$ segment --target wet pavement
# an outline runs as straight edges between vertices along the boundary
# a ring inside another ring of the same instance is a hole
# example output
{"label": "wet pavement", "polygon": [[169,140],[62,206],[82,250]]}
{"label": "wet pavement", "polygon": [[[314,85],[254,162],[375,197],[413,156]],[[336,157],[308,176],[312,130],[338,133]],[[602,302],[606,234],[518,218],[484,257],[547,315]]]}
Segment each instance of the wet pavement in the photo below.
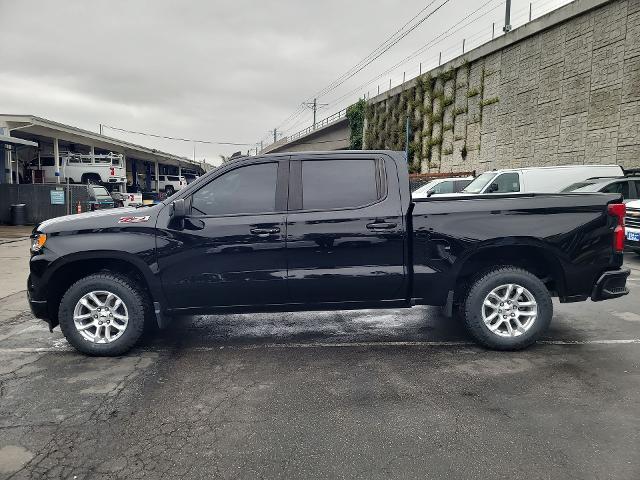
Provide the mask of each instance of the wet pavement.
{"label": "wet pavement", "polygon": [[187,317],[177,319],[167,330],[146,338],[141,346],[123,358],[87,358],[72,351],[57,328],[53,333],[27,312],[20,293],[0,299],[0,311],[8,311],[0,325],[0,478],[450,478],[640,478],[640,257],[629,255],[631,295],[610,302],[555,305],[556,313],[545,341],[523,352],[503,353],[483,350],[473,345],[459,324],[442,316],[438,308],[420,307],[404,310],[292,313]]}

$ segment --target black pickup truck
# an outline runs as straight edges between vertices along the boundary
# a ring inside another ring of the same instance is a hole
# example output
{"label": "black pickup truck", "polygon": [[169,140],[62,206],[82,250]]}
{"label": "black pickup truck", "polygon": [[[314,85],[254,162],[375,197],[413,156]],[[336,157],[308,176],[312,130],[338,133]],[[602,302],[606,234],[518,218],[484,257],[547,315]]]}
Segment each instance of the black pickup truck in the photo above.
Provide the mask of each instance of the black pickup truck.
{"label": "black pickup truck", "polygon": [[204,176],[161,203],[150,208],[120,209],[61,217],[41,223],[33,230],[28,297],[34,315],[47,320],[52,330],[58,323],[69,342],[79,351],[92,355],[121,355],[136,344],[146,324],[164,327],[172,314],[195,313],[279,311],[409,307],[420,304],[444,306],[449,316],[462,318],[473,338],[486,347],[505,350],[523,349],[542,336],[552,319],[552,295],[564,302],[611,299],[627,294],[626,279],[630,270],[622,268],[624,241],[624,208],[620,194],[494,194],[469,197],[434,197],[412,201],[404,154],[386,151],[346,151],[265,155],[230,162]]}

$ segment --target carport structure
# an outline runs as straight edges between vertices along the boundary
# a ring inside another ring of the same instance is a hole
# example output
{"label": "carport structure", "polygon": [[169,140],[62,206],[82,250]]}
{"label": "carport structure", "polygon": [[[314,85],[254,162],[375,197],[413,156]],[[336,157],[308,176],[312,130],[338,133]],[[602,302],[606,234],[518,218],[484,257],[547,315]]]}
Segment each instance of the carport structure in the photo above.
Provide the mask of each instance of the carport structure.
{"label": "carport structure", "polygon": [[0,133],[0,153],[5,162],[0,177],[0,183],[4,183],[8,178],[8,183],[19,182],[19,172],[17,156],[17,151],[22,148],[37,148],[38,144],[32,141],[5,135]]}
{"label": "carport structure", "polygon": [[[192,160],[97,133],[32,115],[22,115],[0,114],[0,133],[14,142],[12,148],[4,151],[4,174],[0,176],[0,183],[12,183],[21,181],[20,175],[25,171],[24,167],[42,155],[54,156],[57,183],[61,183],[60,168],[61,152],[66,151],[85,154],[95,154],[113,152],[123,155],[128,178],[133,186],[138,186],[138,174],[145,174],[146,190],[151,190],[151,176],[154,175],[156,179],[163,174],[182,174],[183,168],[203,174],[205,168],[204,164]],[[15,142],[22,141],[35,143],[36,148],[16,149]],[[159,192],[159,182],[155,182],[155,191]],[[127,189],[122,184],[121,189]]]}

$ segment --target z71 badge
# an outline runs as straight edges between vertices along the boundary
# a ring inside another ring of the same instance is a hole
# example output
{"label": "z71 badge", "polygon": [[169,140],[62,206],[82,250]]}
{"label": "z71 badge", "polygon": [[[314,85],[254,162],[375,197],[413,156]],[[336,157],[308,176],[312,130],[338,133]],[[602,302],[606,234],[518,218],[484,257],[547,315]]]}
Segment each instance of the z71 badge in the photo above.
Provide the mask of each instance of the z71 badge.
{"label": "z71 badge", "polygon": [[150,217],[151,216],[130,216],[128,217],[120,217],[118,223],[141,223],[149,221]]}

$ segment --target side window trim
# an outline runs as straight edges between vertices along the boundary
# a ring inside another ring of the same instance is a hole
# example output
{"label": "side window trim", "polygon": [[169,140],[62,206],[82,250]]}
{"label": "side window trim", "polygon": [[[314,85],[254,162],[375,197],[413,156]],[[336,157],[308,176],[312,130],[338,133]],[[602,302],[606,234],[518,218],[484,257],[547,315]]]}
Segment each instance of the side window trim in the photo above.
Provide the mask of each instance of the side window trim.
{"label": "side window trim", "polygon": [[[373,202],[367,204],[355,206],[331,208],[327,209],[303,209],[303,196],[302,161],[324,161],[319,159],[311,157],[290,161],[289,201],[288,210],[290,212],[295,211],[296,213],[337,211],[354,210],[370,207],[386,200],[388,195],[386,173],[385,157],[371,156],[356,158],[359,160],[375,160],[376,190],[378,198]],[[340,160],[340,156],[337,155],[327,160]]]}
{"label": "side window trim", "polygon": [[[238,165],[224,171],[212,178],[207,182],[199,186],[198,189],[191,193],[184,199],[187,204],[187,216],[199,219],[235,217],[277,214],[286,213],[286,204],[288,193],[289,157],[278,159],[262,159],[259,161]],[[193,213],[193,196],[200,190],[224,175],[237,169],[253,165],[265,164],[264,163],[277,163],[275,202],[275,211],[271,211],[248,213],[235,213],[216,215],[197,215]],[[283,187],[283,183],[285,189],[284,193],[280,191]]]}

